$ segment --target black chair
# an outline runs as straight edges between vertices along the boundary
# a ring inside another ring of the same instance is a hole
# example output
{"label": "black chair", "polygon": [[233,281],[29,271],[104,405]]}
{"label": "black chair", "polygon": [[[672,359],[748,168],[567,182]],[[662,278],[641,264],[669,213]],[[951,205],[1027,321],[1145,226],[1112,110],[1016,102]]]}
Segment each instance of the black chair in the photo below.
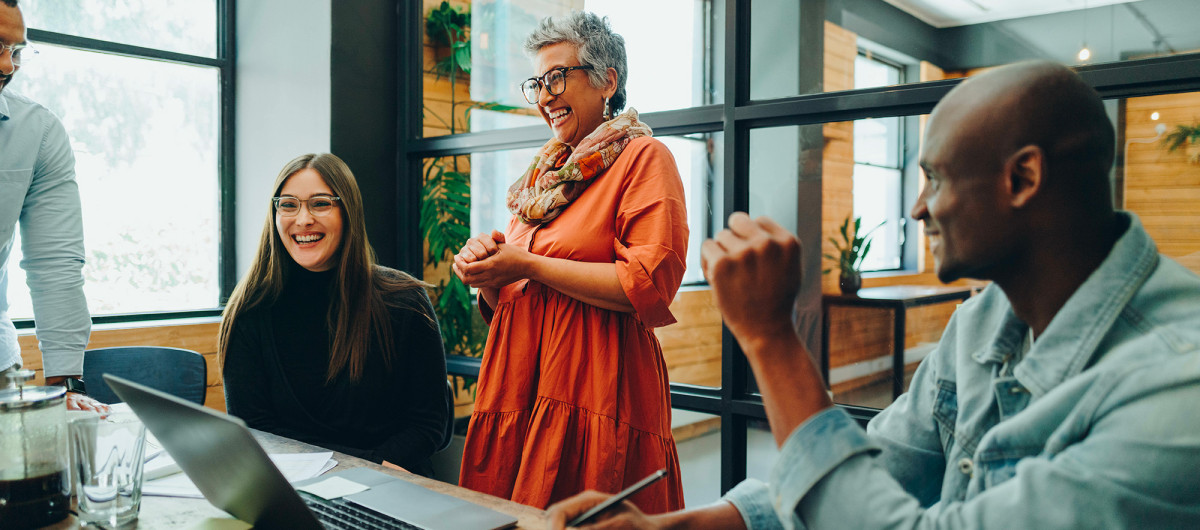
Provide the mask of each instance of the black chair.
{"label": "black chair", "polygon": [[179,348],[152,346],[129,346],[85,350],[83,374],[89,396],[105,404],[113,404],[122,402],[103,380],[102,374],[110,373],[193,402],[203,406],[206,397],[207,367],[204,358],[197,352]]}

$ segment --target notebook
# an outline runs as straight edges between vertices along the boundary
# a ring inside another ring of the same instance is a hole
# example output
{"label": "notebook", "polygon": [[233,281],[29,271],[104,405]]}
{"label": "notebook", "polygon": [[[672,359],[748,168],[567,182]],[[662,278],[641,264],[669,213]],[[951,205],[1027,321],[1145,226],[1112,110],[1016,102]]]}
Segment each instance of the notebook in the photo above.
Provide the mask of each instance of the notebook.
{"label": "notebook", "polygon": [[455,497],[439,493],[371,469],[357,468],[322,476],[296,484],[300,486],[337,476],[370,488],[364,491],[329,500],[297,491],[278,470],[241,420],[106,373],[103,377],[115,393],[128,404],[209,502],[239,519],[261,529],[373,528],[466,529],[497,529],[515,526],[516,518]]}

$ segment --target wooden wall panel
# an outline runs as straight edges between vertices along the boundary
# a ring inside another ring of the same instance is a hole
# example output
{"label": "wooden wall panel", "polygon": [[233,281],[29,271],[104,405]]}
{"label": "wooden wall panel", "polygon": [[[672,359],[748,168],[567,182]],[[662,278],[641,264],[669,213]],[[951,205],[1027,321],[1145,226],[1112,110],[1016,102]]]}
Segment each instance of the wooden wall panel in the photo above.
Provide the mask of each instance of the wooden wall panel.
{"label": "wooden wall panel", "polygon": [[[142,325],[117,329],[105,329],[101,327],[92,331],[87,348],[91,349],[122,346],[163,346],[190,349],[203,355],[207,368],[207,394],[205,406],[222,412],[226,410],[220,371],[217,367],[216,353],[219,322],[214,320],[209,322],[182,324]],[[23,366],[36,371],[35,384],[44,384],[41,357],[34,334],[23,334],[19,336]]]}
{"label": "wooden wall panel", "polygon": [[721,382],[721,335],[722,323],[719,312],[712,301],[710,289],[679,291],[670,307],[677,320],[675,324],[653,330],[661,344],[670,382],[719,387]]}
{"label": "wooden wall panel", "polygon": [[[853,122],[828,123],[823,126],[825,141],[822,159],[822,254],[837,255],[837,251],[829,240],[830,236],[840,238],[839,227],[846,218],[853,216],[853,171],[854,167]],[[824,91],[848,90],[854,88],[854,62],[857,55],[857,35],[826,20],[824,27]],[[835,263],[825,260],[825,267],[833,266],[834,270],[822,277],[822,291],[826,293],[838,293],[838,275]]]}
{"label": "wooden wall panel", "polygon": [[[1175,259],[1200,274],[1200,166],[1189,162],[1184,151],[1169,152],[1159,143],[1132,143],[1128,145],[1125,169],[1125,208],[1137,214],[1162,253]],[[1127,99],[1125,109],[1125,135],[1127,139],[1154,138],[1154,127],[1161,122],[1171,129],[1178,124],[1195,124],[1200,117],[1200,93],[1194,92]],[[1157,122],[1150,119],[1152,112],[1159,112],[1160,118]]]}
{"label": "wooden wall panel", "polygon": [[[877,308],[831,307],[830,311],[831,341],[831,368],[891,355],[893,346],[893,310]],[[958,303],[950,302],[910,308],[906,312],[905,348],[909,349],[938,341]]]}
{"label": "wooden wall panel", "polygon": [[830,311],[830,368],[848,365],[886,355],[892,351],[892,309],[870,308],[832,307]]}
{"label": "wooden wall panel", "polygon": [[824,90],[828,92],[853,89],[854,85],[854,62],[857,55],[857,35],[826,20],[824,27],[824,69],[823,76]]}

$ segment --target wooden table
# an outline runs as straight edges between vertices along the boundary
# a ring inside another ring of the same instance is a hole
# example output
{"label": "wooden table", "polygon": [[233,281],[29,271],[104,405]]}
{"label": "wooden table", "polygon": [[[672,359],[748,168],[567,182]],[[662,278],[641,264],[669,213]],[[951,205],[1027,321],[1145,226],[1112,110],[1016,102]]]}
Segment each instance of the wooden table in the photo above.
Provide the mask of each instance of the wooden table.
{"label": "wooden table", "polygon": [[[421,476],[384,467],[366,460],[335,452],[332,458],[338,462],[331,472],[364,467],[392,475],[437,492],[457,497],[518,518],[518,528],[544,528],[544,511],[503,499]],[[208,518],[231,519],[229,515],[213,506],[204,499],[144,496],[142,500],[137,527],[144,529],[187,529],[196,528]],[[256,438],[268,453],[302,453],[321,452],[325,450],[315,446],[260,431],[252,430]],[[80,528],[78,522],[72,517],[67,521],[48,527],[56,530]]]}
{"label": "wooden table", "polygon": [[822,319],[823,323],[821,369],[823,377],[828,386],[830,366],[830,324],[829,311],[831,307],[838,306],[889,308],[893,310],[893,400],[904,392],[906,313],[907,308],[953,301],[967,300],[975,291],[972,287],[931,286],[909,286],[901,285],[860,289],[855,295],[822,295]]}

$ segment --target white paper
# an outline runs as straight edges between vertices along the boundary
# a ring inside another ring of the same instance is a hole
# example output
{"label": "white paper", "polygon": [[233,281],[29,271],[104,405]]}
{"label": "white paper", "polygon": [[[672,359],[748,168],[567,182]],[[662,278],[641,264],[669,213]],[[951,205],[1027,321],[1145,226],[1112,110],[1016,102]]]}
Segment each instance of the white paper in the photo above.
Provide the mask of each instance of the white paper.
{"label": "white paper", "polygon": [[[319,476],[331,460],[332,452],[322,452],[318,453],[278,454],[268,455],[287,480],[292,483]],[[203,498],[203,496],[187,476],[181,472],[143,483],[143,495],[197,498]],[[154,460],[170,456],[164,454]]]}
{"label": "white paper", "polygon": [[327,500],[331,500],[363,491],[369,489],[369,487],[349,480],[341,477],[331,477],[324,480],[301,487],[296,489],[307,492]]}
{"label": "white paper", "polygon": [[148,460],[144,465],[144,480],[148,482],[177,473],[181,473],[181,470],[176,462],[171,458],[169,454],[163,453],[160,456],[152,460]]}
{"label": "white paper", "polygon": [[338,463],[337,461],[331,458],[322,467],[318,473],[318,476],[324,474],[336,466]]}
{"label": "white paper", "polygon": [[110,414],[133,413],[131,407],[125,402],[106,405],[109,407]]}

